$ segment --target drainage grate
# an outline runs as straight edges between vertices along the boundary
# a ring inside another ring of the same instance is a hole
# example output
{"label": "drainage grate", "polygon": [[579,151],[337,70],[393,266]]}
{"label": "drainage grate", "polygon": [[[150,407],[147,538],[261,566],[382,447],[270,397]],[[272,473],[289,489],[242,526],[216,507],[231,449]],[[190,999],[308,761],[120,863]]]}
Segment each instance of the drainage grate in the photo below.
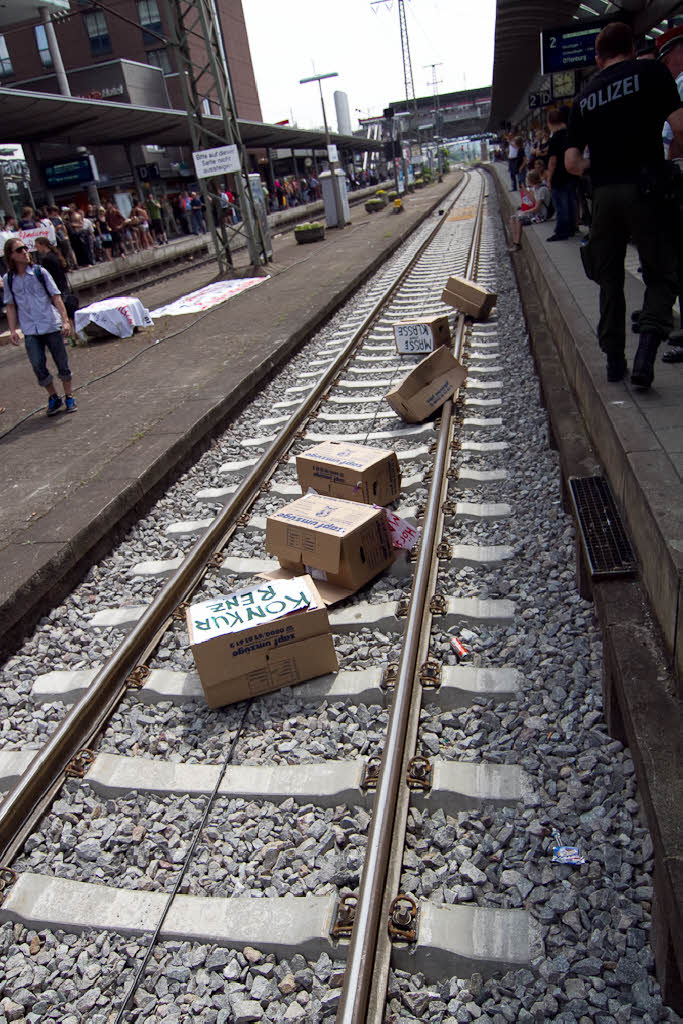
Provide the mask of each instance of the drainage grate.
{"label": "drainage grate", "polygon": [[569,485],[577,521],[592,578],[597,579],[635,574],[637,567],[636,558],[623,525],[607,480],[602,476],[569,477]]}

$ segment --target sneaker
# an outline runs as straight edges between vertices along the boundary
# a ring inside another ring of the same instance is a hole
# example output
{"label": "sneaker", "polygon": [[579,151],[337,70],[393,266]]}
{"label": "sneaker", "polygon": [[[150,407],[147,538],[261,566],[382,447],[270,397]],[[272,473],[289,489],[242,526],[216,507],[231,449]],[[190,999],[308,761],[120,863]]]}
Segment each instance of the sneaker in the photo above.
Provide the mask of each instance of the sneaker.
{"label": "sneaker", "polygon": [[668,341],[668,345],[679,346],[683,346],[683,329],[678,329],[673,331],[669,334]]}
{"label": "sneaker", "polygon": [[65,413],[72,413],[77,411],[77,406],[75,400],[72,396],[65,396]]}
{"label": "sneaker", "polygon": [[642,334],[633,364],[631,376],[631,383],[635,386],[647,390],[652,384],[654,377],[654,367],[657,350],[661,341],[658,336],[650,332]]}
{"label": "sneaker", "polygon": [[47,411],[47,416],[52,416],[58,413],[62,407],[63,401],[61,397],[57,395],[50,395]]}
{"label": "sneaker", "polygon": [[513,253],[521,251],[521,244],[517,243],[513,243],[508,249],[508,253]]}
{"label": "sneaker", "polygon": [[546,242],[553,242],[563,240],[567,240],[569,237],[569,235],[563,235],[553,234],[547,237]]}
{"label": "sneaker", "polygon": [[615,356],[611,356],[607,358],[607,381],[613,383],[621,381],[625,375],[627,370],[627,364],[624,355],[622,354]]}

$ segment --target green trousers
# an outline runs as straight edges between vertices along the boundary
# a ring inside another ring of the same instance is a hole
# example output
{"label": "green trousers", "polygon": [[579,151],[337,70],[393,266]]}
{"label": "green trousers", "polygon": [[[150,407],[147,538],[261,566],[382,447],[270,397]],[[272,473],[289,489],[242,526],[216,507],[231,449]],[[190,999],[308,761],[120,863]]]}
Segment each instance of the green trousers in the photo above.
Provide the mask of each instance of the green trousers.
{"label": "green trousers", "polygon": [[662,339],[667,337],[673,326],[672,309],[678,292],[676,247],[671,221],[667,216],[666,208],[654,200],[643,198],[635,184],[603,185],[594,189],[590,245],[594,276],[600,287],[600,315],[598,334],[600,348],[610,357],[625,353],[626,309],[624,296],[625,260],[627,244],[632,239],[638,250],[645,289],[644,303],[640,319],[640,331],[653,333]]}

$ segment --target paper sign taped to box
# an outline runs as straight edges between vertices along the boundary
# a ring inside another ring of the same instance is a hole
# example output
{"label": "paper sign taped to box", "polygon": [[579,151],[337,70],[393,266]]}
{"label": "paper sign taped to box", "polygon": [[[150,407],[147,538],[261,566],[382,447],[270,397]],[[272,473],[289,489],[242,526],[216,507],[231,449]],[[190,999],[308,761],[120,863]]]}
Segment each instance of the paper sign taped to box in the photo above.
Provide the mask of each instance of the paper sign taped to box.
{"label": "paper sign taped to box", "polygon": [[407,321],[397,323],[393,326],[396,349],[399,354],[418,354],[431,352],[440,345],[447,345],[450,340],[450,329],[447,315],[437,317],[419,318],[409,322]]}
{"label": "paper sign taped to box", "polygon": [[264,625],[297,611],[310,607],[315,602],[305,583],[300,580],[285,580],[241,589],[223,597],[193,605],[189,611],[190,643],[234,633],[253,623]]}
{"label": "paper sign taped to box", "polygon": [[[413,526],[408,522],[400,517],[394,512],[388,509],[384,508],[387,523],[391,536],[394,548],[410,551],[415,547],[418,541],[420,532],[419,528]],[[372,506],[378,508],[381,506]]]}

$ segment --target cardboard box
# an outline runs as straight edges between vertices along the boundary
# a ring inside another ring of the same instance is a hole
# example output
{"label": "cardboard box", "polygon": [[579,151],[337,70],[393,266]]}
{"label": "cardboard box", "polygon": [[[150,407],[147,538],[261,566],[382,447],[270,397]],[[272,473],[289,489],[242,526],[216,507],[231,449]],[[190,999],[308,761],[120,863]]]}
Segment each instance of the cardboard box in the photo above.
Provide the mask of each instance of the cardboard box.
{"label": "cardboard box", "polygon": [[441,345],[448,345],[451,337],[448,316],[418,318],[411,321],[405,321],[394,324],[394,335],[397,353],[402,354],[430,353]]}
{"label": "cardboard box", "polygon": [[298,479],[304,494],[311,488],[320,494],[368,504],[387,505],[400,496],[401,476],[396,452],[347,442],[338,442],[330,440],[319,444],[296,457]]}
{"label": "cardboard box", "polygon": [[338,667],[325,604],[312,579],[304,575],[296,579],[261,583],[190,607],[186,613],[190,644],[207,702],[210,707],[219,707],[335,671]]}
{"label": "cardboard box", "polygon": [[332,604],[349,596],[393,562],[394,550],[384,511],[367,505],[331,497],[309,494],[286,505],[278,512],[267,517],[266,528],[266,550],[279,558],[281,568],[278,572],[266,574],[268,579],[283,579],[303,573],[311,574],[324,601]]}
{"label": "cardboard box", "polygon": [[457,391],[466,379],[467,371],[447,348],[439,347],[414,367],[385,397],[389,405],[407,422],[421,422],[426,419]]}
{"label": "cardboard box", "polygon": [[490,292],[473,282],[457,276],[450,276],[442,294],[442,301],[454,307],[469,316],[479,320],[487,318],[489,313],[496,303],[497,297],[495,293]]}

